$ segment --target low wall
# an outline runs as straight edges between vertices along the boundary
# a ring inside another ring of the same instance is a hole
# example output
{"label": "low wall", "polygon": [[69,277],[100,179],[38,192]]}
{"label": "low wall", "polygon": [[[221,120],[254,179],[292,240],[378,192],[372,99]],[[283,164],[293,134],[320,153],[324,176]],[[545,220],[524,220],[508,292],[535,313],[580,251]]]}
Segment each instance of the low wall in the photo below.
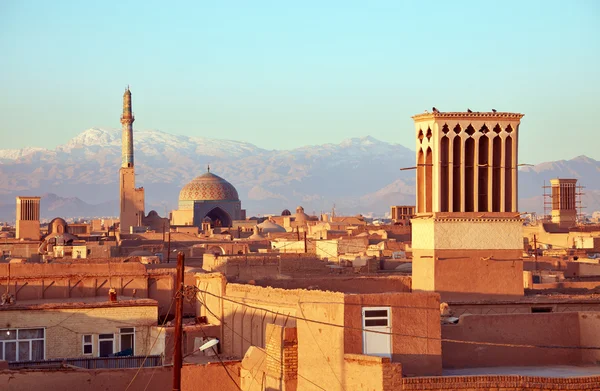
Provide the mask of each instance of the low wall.
{"label": "low wall", "polygon": [[275,288],[292,289],[307,289],[307,288],[348,293],[375,293],[398,292],[411,292],[411,276],[389,276],[379,275],[377,276],[332,276],[322,277],[318,276],[306,278],[282,279],[271,279],[257,280],[256,284],[260,286],[270,286]]}
{"label": "low wall", "polygon": [[[456,368],[510,366],[567,365],[595,364],[597,360],[596,353],[592,354],[578,347],[594,345],[597,340],[594,336],[600,328],[600,315],[593,313],[564,312],[557,313],[483,315],[462,316],[458,324],[442,326],[442,362],[444,368]],[[467,341],[471,343],[454,342],[450,340]],[[549,348],[544,346],[561,347],[565,348]],[[585,322],[579,322],[584,315]]]}
{"label": "low wall", "polygon": [[40,264],[29,263],[21,264],[0,264],[0,286],[5,286],[10,279],[9,291],[15,298],[17,302],[28,300],[60,300],[69,298],[108,297],[108,292],[111,287],[116,289],[119,296],[123,296],[139,298],[149,298],[159,301],[159,314],[165,314],[170,307],[173,314],[175,308],[170,306],[173,295],[175,268],[154,268],[149,270],[143,265],[137,262],[127,263],[108,262],[104,261],[100,263],[62,263]]}
{"label": "low wall", "polygon": [[504,375],[500,376],[491,376],[467,376],[445,377],[411,378],[404,378],[400,390],[404,391],[415,390],[428,390],[479,391],[520,391],[524,390],[541,391],[570,390],[589,391],[598,390],[600,386],[600,377],[588,377],[554,378]]}
{"label": "low wall", "polygon": [[[0,389],[7,391],[28,391],[37,389],[103,391],[108,390],[118,390],[141,391],[148,389],[155,390],[170,390],[172,386],[172,367],[156,367],[154,368],[142,368],[136,376],[137,368],[128,369],[82,370],[77,369],[69,370],[64,369],[58,370],[20,370],[16,371],[8,370],[0,371]],[[239,391],[239,387],[230,379],[221,364],[217,362],[204,365],[184,365],[182,369],[182,391],[198,389],[199,385],[205,390]],[[240,385],[240,361],[230,361],[224,363],[235,381]],[[135,380],[128,389],[129,384],[135,376]]]}
{"label": "low wall", "polygon": [[217,256],[207,253],[203,255],[203,269],[210,272],[221,272],[227,277],[228,281],[237,282],[246,282],[252,280],[280,279],[313,276],[338,275],[346,275],[350,274],[376,272],[379,266],[379,260],[369,260],[366,265],[358,269],[347,267],[331,269],[327,262],[319,259],[313,254],[283,254],[261,255],[235,255]]}
{"label": "low wall", "polygon": [[564,277],[596,277],[600,276],[600,264],[593,263],[577,262],[569,262],[564,272]]}

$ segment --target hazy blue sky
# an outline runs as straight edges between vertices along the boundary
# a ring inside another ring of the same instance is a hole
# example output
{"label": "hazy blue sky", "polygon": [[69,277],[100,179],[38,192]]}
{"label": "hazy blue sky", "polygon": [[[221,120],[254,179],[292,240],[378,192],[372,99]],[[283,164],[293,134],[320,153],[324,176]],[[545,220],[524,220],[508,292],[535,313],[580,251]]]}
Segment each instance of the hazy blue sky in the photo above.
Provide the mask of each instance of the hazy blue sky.
{"label": "hazy blue sky", "polygon": [[569,158],[584,154],[600,160],[600,127],[598,123],[600,84],[600,1],[373,1],[159,1],[52,1],[0,0],[0,148],[31,146],[55,147],[89,127],[118,127],[123,88],[131,84],[137,129],[159,129],[171,133],[242,140],[270,149],[340,141],[345,138],[369,135],[414,148],[412,116],[426,109],[486,111],[492,109],[525,113],[520,134],[520,161],[531,162]]}

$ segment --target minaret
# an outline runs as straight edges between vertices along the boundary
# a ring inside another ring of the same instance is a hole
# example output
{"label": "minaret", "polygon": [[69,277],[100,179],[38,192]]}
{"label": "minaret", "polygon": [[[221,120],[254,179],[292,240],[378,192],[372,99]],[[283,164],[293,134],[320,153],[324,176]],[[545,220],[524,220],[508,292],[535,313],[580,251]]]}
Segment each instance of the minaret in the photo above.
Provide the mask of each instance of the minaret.
{"label": "minaret", "polygon": [[128,86],[123,96],[123,112],[121,117],[122,131],[122,167],[134,167],[133,141],[133,123],[135,119],[132,113],[132,108],[131,93]]}
{"label": "minaret", "polygon": [[134,117],[132,113],[132,108],[131,93],[128,86],[123,96],[123,112],[121,117],[122,129],[122,158],[121,167],[119,171],[120,181],[120,232],[125,233],[130,232],[131,228],[143,225],[143,220],[145,216],[144,209],[144,188],[135,188],[135,175],[133,145],[133,127]]}

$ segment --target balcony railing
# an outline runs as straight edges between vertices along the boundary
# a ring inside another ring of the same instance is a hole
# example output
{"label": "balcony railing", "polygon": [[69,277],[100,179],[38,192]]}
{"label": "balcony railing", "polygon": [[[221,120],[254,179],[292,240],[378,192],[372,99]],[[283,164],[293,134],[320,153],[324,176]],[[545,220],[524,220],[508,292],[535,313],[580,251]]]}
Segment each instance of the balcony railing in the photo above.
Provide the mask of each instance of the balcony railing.
{"label": "balcony railing", "polygon": [[146,358],[146,356],[107,357],[88,358],[84,357],[80,358],[72,358],[32,361],[9,362],[9,369],[29,368],[42,367],[53,367],[58,368],[67,365],[88,369],[112,369],[137,368],[143,365],[143,367],[154,367],[163,365],[163,360],[161,355],[151,355]]}

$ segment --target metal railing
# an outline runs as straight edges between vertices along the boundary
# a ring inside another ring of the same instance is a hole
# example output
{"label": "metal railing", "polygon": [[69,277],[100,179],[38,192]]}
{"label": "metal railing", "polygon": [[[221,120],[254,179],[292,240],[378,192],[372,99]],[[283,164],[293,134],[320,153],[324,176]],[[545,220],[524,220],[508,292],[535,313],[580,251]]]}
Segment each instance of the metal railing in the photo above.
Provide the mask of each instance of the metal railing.
{"label": "metal railing", "polygon": [[31,361],[9,362],[9,369],[29,368],[42,367],[51,367],[58,368],[64,365],[68,365],[86,369],[112,369],[137,368],[143,365],[143,367],[154,367],[163,365],[163,360],[161,355],[152,355],[148,356],[103,357],[91,358],[84,357],[80,358],[71,358]]}

